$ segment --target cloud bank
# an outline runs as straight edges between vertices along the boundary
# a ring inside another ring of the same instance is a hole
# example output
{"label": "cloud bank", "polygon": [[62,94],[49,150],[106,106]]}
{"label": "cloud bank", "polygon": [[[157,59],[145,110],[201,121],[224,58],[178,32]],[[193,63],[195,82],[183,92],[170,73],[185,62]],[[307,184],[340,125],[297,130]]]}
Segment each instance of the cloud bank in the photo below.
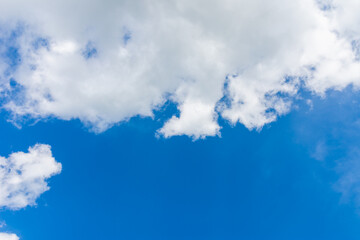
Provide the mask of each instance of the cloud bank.
{"label": "cloud bank", "polygon": [[164,136],[187,135],[196,139],[220,134],[220,127],[217,120],[220,116],[233,124],[241,123],[250,129],[258,129],[291,110],[291,99],[297,96],[300,88],[304,88],[317,94],[324,95],[328,89],[342,89],[351,83],[356,89],[360,82],[359,44],[360,40],[360,18],[357,12],[360,3],[356,0],[300,0],[288,1],[284,0],[264,1],[233,0],[135,1],[126,0],[118,1],[46,1],[0,0],[1,44],[0,50],[4,60],[0,65],[4,107],[18,120],[26,116],[35,119],[54,117],[67,120],[78,119],[95,131],[101,132],[115,124],[135,116],[153,117],[154,111],[160,109],[169,100],[177,104],[180,114],[172,116],[158,132]]}

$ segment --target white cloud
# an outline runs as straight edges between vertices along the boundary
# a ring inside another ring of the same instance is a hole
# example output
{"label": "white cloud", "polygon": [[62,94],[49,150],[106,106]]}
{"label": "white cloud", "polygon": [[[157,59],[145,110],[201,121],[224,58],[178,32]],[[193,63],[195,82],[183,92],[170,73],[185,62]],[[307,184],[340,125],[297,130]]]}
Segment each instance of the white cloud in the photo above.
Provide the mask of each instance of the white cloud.
{"label": "white cloud", "polygon": [[[161,107],[166,100],[170,99],[179,105],[180,115],[172,117],[158,132],[166,137],[185,134],[197,138],[218,135],[220,130],[217,120],[220,115],[234,124],[240,122],[250,129],[258,129],[291,110],[291,98],[295,96],[301,86],[323,96],[329,88],[341,89],[351,84],[358,88],[360,81],[360,66],[352,43],[360,39],[359,8],[358,0],[334,1],[297,0],[293,1],[234,0],[132,1],[128,0],[118,1],[47,1],[0,0],[3,6],[0,11],[1,21],[8,26],[15,22],[25,23],[24,32],[18,39],[22,61],[19,67],[12,75],[24,88],[21,95],[17,94],[16,100],[10,98],[6,108],[18,117],[29,115],[35,118],[55,117],[68,120],[77,117],[96,131],[103,131],[115,124],[137,115],[152,117],[154,109]],[[47,47],[35,48],[33,43],[38,36],[48,39]],[[90,56],[88,46],[94,47],[96,54]],[[219,100],[226,98],[226,103]]]}
{"label": "white cloud", "polygon": [[0,233],[0,239],[3,240],[19,240],[19,238],[16,234],[4,233]]}
{"label": "white cloud", "polygon": [[[0,157],[0,208],[5,208],[13,210],[17,210],[25,207],[29,205],[36,205],[36,200],[41,194],[49,189],[46,180],[52,176],[61,172],[61,164],[55,161],[56,160],[52,157],[52,153],[49,145],[41,144],[37,144],[29,148],[27,153],[23,152],[16,152],[11,154],[7,157]],[[0,240],[19,240],[19,238],[16,234],[0,232]],[[4,226],[4,222],[0,222],[0,228]]]}
{"label": "white cloud", "polygon": [[185,134],[190,136],[192,135],[196,139],[201,138],[205,136],[214,136],[219,134],[220,127],[216,123],[216,115],[214,111],[214,107],[210,104],[206,105],[200,101],[189,100],[189,102],[180,104],[181,118],[174,116],[167,122],[163,128],[158,131],[158,132],[166,137],[177,135],[181,135]]}
{"label": "white cloud", "polygon": [[[19,240],[19,237],[15,234],[3,232],[0,232],[0,240]],[[4,227],[5,225],[6,227],[6,223],[2,221],[0,223],[0,228]]]}
{"label": "white cloud", "polygon": [[25,207],[29,205],[34,205],[36,200],[41,194],[49,189],[46,180],[56,174],[60,173],[61,169],[61,164],[55,161],[55,160],[52,156],[51,150],[49,145],[37,144],[34,146],[29,148],[27,153],[23,152],[16,152],[11,154],[8,158],[0,157],[0,207],[15,210]]}

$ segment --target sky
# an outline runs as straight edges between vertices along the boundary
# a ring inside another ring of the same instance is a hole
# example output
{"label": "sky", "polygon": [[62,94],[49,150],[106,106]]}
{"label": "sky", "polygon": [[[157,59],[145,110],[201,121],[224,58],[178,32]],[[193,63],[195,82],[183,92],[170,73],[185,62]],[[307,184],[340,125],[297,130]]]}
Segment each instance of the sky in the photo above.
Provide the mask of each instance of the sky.
{"label": "sky", "polygon": [[127,1],[46,1],[0,0],[0,150],[0,240],[87,239],[360,239],[360,108],[360,18],[358,12],[360,2],[356,0],[283,0],[267,1],[259,0]]}

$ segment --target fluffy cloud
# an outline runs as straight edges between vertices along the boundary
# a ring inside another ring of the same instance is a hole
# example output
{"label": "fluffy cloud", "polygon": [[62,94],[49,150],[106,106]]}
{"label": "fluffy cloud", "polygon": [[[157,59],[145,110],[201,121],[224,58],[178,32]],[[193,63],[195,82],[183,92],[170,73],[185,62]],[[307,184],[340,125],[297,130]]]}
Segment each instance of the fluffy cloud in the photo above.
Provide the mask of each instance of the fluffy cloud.
{"label": "fluffy cloud", "polygon": [[[154,109],[159,109],[168,99],[177,104],[180,114],[171,118],[158,132],[166,137],[185,134],[197,138],[218,135],[220,130],[217,120],[220,115],[233,124],[240,122],[250,129],[258,129],[291,110],[291,99],[297,95],[299,88],[305,88],[323,96],[329,88],[341,89],[352,83],[357,88],[360,82],[359,48],[357,44],[360,38],[358,5],[358,0],[301,0],[289,1],[285,0],[263,1],[236,0],[132,1],[128,0],[118,1],[44,1],[0,0],[3,6],[0,11],[2,30],[3,39],[16,28],[20,32],[13,42],[22,61],[2,75],[5,100],[4,106],[18,118],[26,115],[37,119],[51,116],[66,120],[77,118],[99,133],[117,123],[138,115],[152,117]],[[10,78],[15,79],[16,84],[8,84]]]}
{"label": "fluffy cloud", "polygon": [[3,240],[19,240],[19,237],[18,236],[14,234],[4,233],[0,233],[0,239]]}
{"label": "fluffy cloud", "polygon": [[12,153],[8,158],[0,157],[0,207],[15,210],[25,207],[29,205],[34,205],[36,200],[41,194],[49,189],[46,180],[53,175],[60,173],[61,169],[61,164],[55,161],[55,160],[52,156],[50,145],[38,144],[29,148],[27,153],[21,152]]}

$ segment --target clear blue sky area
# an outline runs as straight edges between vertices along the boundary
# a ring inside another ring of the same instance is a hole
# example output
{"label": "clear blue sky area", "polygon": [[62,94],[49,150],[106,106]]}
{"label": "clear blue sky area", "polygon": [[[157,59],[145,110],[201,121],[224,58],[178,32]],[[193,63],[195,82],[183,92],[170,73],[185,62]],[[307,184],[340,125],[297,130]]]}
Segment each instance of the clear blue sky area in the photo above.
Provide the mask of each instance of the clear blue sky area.
{"label": "clear blue sky area", "polygon": [[[16,233],[22,240],[123,239],[335,239],[360,239],[359,202],[353,193],[347,194],[346,187],[355,188],[359,186],[338,184],[355,166],[350,163],[355,158],[360,141],[359,107],[360,94],[349,89],[342,92],[330,92],[325,99],[313,98],[313,106],[306,105],[304,100],[300,100],[292,112],[267,126],[260,132],[250,131],[241,125],[231,127],[222,121],[222,137],[211,137],[193,142],[189,137],[156,138],[154,133],[162,124],[159,119],[170,117],[174,107],[170,104],[156,115],[155,120],[135,118],[98,135],[90,132],[78,121],[49,120],[32,125],[26,124],[20,131],[7,121],[6,112],[1,113],[0,130],[3,136],[0,140],[0,155],[5,156],[12,152],[23,151],[36,143],[51,144],[54,158],[63,164],[62,174],[53,177],[48,181],[51,188],[38,199],[38,205],[17,211],[1,210],[0,216],[7,224],[4,230]],[[312,98],[308,92],[302,95]]]}

